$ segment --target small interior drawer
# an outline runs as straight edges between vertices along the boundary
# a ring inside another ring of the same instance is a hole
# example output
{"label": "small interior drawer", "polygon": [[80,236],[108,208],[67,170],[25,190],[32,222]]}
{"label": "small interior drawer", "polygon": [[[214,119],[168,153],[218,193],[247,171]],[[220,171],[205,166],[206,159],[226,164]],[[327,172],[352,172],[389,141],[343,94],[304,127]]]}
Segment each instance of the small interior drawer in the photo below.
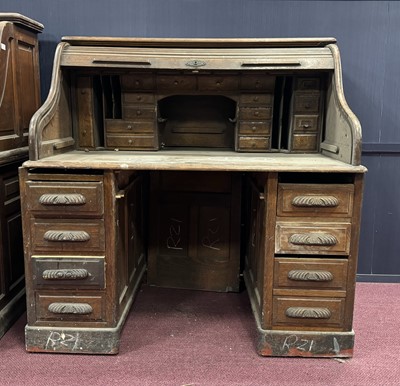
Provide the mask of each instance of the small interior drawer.
{"label": "small interior drawer", "polygon": [[157,75],[157,90],[166,90],[170,91],[175,90],[195,90],[197,86],[197,80],[196,76],[188,75]]}
{"label": "small interior drawer", "polygon": [[273,76],[267,76],[263,75],[261,76],[248,74],[250,75],[242,75],[240,81],[240,85],[241,89],[246,90],[253,90],[274,91],[275,83],[275,77]]}
{"label": "small interior drawer", "polygon": [[274,288],[279,289],[283,288],[292,289],[325,289],[346,290],[347,272],[348,263],[346,259],[298,258],[276,258],[274,265]]}
{"label": "small interior drawer", "polygon": [[144,104],[151,104],[155,102],[155,94],[147,92],[148,93],[142,93],[124,92],[122,95],[123,103],[126,104],[137,104],[135,105]]}
{"label": "small interior drawer", "polygon": [[132,120],[110,119],[105,121],[105,127],[106,133],[116,133],[125,134],[148,133],[153,134],[155,131],[155,119],[150,120],[136,121]]}
{"label": "small interior drawer", "polygon": [[242,106],[239,110],[239,117],[241,120],[254,121],[269,119],[272,117],[272,108],[270,107],[244,107]]}
{"label": "small interior drawer", "polygon": [[273,94],[261,93],[256,94],[250,93],[243,93],[245,94],[241,94],[240,99],[241,104],[262,105],[267,105],[272,106],[273,96]]}
{"label": "small interior drawer", "polygon": [[302,184],[280,183],[278,189],[277,216],[314,216],[345,217],[351,217],[353,204],[354,186],[351,184]]}
{"label": "small interior drawer", "polygon": [[296,133],[304,133],[317,132],[318,130],[318,121],[319,115],[295,115],[294,118],[293,132]]}
{"label": "small interior drawer", "polygon": [[239,124],[239,134],[248,135],[258,135],[269,136],[271,131],[271,121],[257,122],[245,122],[241,121]]}
{"label": "small interior drawer", "polygon": [[276,228],[275,249],[275,253],[280,254],[332,254],[345,255],[349,254],[351,234],[351,223],[345,223],[305,222],[277,222]]}
{"label": "small interior drawer", "polygon": [[106,135],[106,146],[110,148],[127,149],[155,149],[155,140],[154,136],[150,135],[147,136],[143,135]]}
{"label": "small interior drawer", "polygon": [[104,213],[103,194],[103,187],[102,182],[66,182],[62,181],[52,182],[27,181],[27,208],[36,216],[62,215],[64,217],[69,216],[89,217],[100,216]]}
{"label": "small interior drawer", "polygon": [[239,82],[238,77],[234,76],[198,76],[198,86],[200,91],[202,91],[235,90],[238,88]]}
{"label": "small interior drawer", "polygon": [[155,118],[156,114],[156,110],[154,106],[140,105],[132,106],[134,105],[123,105],[122,108],[123,114],[122,112],[124,120],[125,119],[140,120],[150,120]]}
{"label": "small interior drawer", "polygon": [[155,84],[153,75],[148,73],[138,73],[134,74],[120,75],[121,87],[122,90],[149,90],[153,89]]}
{"label": "small interior drawer", "polygon": [[316,113],[319,111],[320,97],[319,93],[312,94],[310,93],[305,93],[297,92],[294,99],[294,110],[296,113],[303,112],[309,112]]}
{"label": "small interior drawer", "polygon": [[64,220],[60,221],[49,219],[49,221],[36,219],[31,221],[31,244],[34,253],[47,252],[51,251],[63,253],[73,252],[77,253],[88,252],[104,252],[105,248],[105,241],[104,220],[98,220]]}
{"label": "small interior drawer", "polygon": [[318,137],[318,133],[309,133],[305,134],[294,134],[291,139],[291,151],[296,152],[316,152],[318,149],[318,145],[319,145],[317,141]]}
{"label": "small interior drawer", "polygon": [[266,151],[270,149],[270,137],[257,137],[243,136],[239,136],[238,143],[238,150],[241,151]]}
{"label": "small interior drawer", "polygon": [[343,317],[344,313],[345,299],[339,298],[307,298],[285,297],[274,297],[273,302],[273,325],[285,328],[289,326],[297,327],[301,329],[305,327],[322,327],[341,328],[343,325]]}
{"label": "small interior drawer", "polygon": [[65,322],[74,321],[79,323],[103,321],[105,318],[105,306],[104,298],[100,295],[78,295],[74,294],[73,296],[67,294],[55,296],[39,292],[36,295],[36,317],[38,321],[61,321]]}
{"label": "small interior drawer", "polygon": [[79,286],[79,288],[86,287],[99,289],[103,289],[105,285],[105,275],[104,256],[99,257],[75,258],[72,256],[67,256],[59,257],[55,256],[54,258],[48,257],[33,257],[31,260],[32,264],[33,280],[34,285],[38,287],[55,288],[75,288]]}

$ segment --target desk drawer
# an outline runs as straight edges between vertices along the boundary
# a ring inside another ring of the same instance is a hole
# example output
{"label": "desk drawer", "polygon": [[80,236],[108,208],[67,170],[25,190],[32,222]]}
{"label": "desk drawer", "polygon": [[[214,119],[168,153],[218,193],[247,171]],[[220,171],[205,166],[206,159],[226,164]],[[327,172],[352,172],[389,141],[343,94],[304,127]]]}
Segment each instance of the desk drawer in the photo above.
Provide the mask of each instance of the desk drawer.
{"label": "desk drawer", "polygon": [[104,213],[103,196],[103,187],[102,182],[43,182],[29,181],[27,184],[27,209],[36,216],[62,215],[63,217],[70,216],[89,217],[100,216]]}
{"label": "desk drawer", "polygon": [[143,104],[154,104],[155,100],[155,95],[152,93],[147,92],[147,93],[124,92],[122,95],[122,99],[124,104],[136,104],[134,105]]}
{"label": "desk drawer", "polygon": [[332,254],[345,255],[349,254],[351,234],[351,223],[336,223],[314,222],[310,223],[290,222],[277,222],[276,228],[275,249],[275,253],[280,254]]}
{"label": "desk drawer", "polygon": [[167,90],[169,93],[175,90],[185,90],[187,91],[192,90],[196,90],[197,84],[197,80],[195,76],[189,75],[158,75],[157,78],[157,90]]}
{"label": "desk drawer", "polygon": [[297,327],[301,329],[305,327],[312,327],[343,328],[343,322],[345,299],[339,298],[307,298],[285,297],[274,297],[273,304],[273,325],[282,327],[284,329],[290,326]]}
{"label": "desk drawer", "polygon": [[239,125],[239,134],[246,135],[258,135],[269,136],[271,131],[271,121],[266,121],[264,122],[240,122]]}
{"label": "desk drawer", "polygon": [[273,96],[272,94],[265,94],[259,93],[261,94],[241,94],[240,99],[241,104],[261,105],[265,105],[272,106]]}
{"label": "desk drawer", "polygon": [[305,93],[297,92],[294,99],[294,109],[295,113],[305,112],[306,113],[318,113],[319,109],[320,101],[320,94],[318,93]]}
{"label": "desk drawer", "polygon": [[141,120],[150,120],[155,119],[156,113],[155,107],[153,106],[147,107],[141,106],[123,105],[122,107],[123,113],[123,117],[124,119]]}
{"label": "desk drawer", "polygon": [[272,111],[271,107],[244,107],[242,106],[239,110],[239,117],[241,120],[252,121],[256,121],[270,119],[272,116]]}
{"label": "desk drawer", "polygon": [[270,137],[257,137],[243,136],[239,136],[238,143],[238,150],[241,151],[266,151],[270,149]]}
{"label": "desk drawer", "polygon": [[242,75],[241,78],[240,83],[241,89],[246,90],[264,90],[273,91],[275,86],[275,78],[274,76],[258,75]]}
{"label": "desk drawer", "polygon": [[291,139],[291,151],[294,152],[317,152],[318,150],[319,145],[317,141],[318,137],[318,136],[317,132],[313,134],[294,134]]}
{"label": "desk drawer", "polygon": [[121,86],[122,90],[149,90],[154,89],[155,84],[153,75],[148,73],[135,73],[137,74],[122,75],[120,76]]}
{"label": "desk drawer", "polygon": [[105,304],[103,296],[76,295],[60,295],[54,296],[49,294],[38,292],[36,295],[36,316],[38,321],[57,321],[82,323],[89,322],[103,321],[105,318]]}
{"label": "desk drawer", "polygon": [[105,286],[105,275],[104,256],[100,257],[74,258],[73,256],[56,257],[34,257],[31,259],[33,276],[33,282],[35,286],[45,288],[54,288],[58,289],[67,288],[87,287],[97,289],[103,289]]}
{"label": "desk drawer", "polygon": [[199,76],[198,81],[198,86],[200,91],[212,91],[237,90],[239,85],[238,77],[232,76]]}
{"label": "desk drawer", "polygon": [[105,246],[104,224],[102,220],[91,221],[82,219],[65,221],[49,220],[48,221],[36,219],[31,221],[31,242],[33,253],[43,253],[53,251],[53,252],[68,253],[74,252],[80,254],[90,252],[104,252]]}
{"label": "desk drawer", "polygon": [[353,204],[354,186],[350,184],[279,184],[278,191],[277,216],[314,216],[343,217],[351,217]]}
{"label": "desk drawer", "polygon": [[156,149],[154,136],[136,135],[106,135],[106,146],[110,148],[127,149],[127,150],[138,149],[147,150],[145,149],[151,150]]}
{"label": "desk drawer", "polygon": [[300,258],[293,259],[287,258],[276,258],[274,265],[274,289],[309,289],[322,290],[327,289],[342,290],[346,290],[347,270],[348,263],[346,259],[322,259]]}
{"label": "desk drawer", "polygon": [[297,115],[294,117],[294,121],[293,132],[296,133],[304,133],[317,132],[319,128],[318,123],[319,115]]}
{"label": "desk drawer", "polygon": [[138,134],[142,133],[147,134],[153,134],[155,131],[155,121],[153,120],[142,121],[120,120],[112,119],[114,120],[106,120],[105,123],[106,133],[134,134]]}

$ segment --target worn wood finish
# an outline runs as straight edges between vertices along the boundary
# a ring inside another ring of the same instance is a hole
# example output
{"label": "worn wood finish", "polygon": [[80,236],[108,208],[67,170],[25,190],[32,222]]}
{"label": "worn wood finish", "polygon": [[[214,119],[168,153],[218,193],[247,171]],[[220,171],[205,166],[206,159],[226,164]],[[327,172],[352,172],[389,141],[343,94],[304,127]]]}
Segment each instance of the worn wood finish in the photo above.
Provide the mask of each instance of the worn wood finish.
{"label": "worn wood finish", "polygon": [[42,31],[43,25],[22,15],[13,13],[0,13],[0,135],[0,338],[25,309],[25,297],[21,218],[18,177],[18,168],[28,157],[27,137],[30,118],[40,105],[40,95],[38,50],[38,43],[37,34]]}
{"label": "worn wood finish", "polygon": [[267,356],[351,356],[353,348],[352,314],[364,167],[359,162],[360,126],[344,101],[341,79],[340,58],[333,39],[154,39],[66,37],[56,51],[51,89],[47,100],[34,116],[30,128],[30,160],[25,162],[20,174],[23,214],[28,303],[27,350],[32,351],[56,352],[117,353],[120,331],[147,267],[147,282],[152,285],[218,291],[238,291],[243,274],[257,324],[259,354]]}

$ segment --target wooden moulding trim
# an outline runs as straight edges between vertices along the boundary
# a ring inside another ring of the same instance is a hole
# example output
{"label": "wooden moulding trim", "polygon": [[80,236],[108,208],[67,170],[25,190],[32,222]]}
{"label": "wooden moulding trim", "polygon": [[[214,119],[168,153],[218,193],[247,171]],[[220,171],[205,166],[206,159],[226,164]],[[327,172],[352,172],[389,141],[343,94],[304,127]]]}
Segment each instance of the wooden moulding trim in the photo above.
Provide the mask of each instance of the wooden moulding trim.
{"label": "wooden moulding trim", "polygon": [[298,196],[294,197],[292,201],[292,205],[298,207],[337,207],[339,204],[339,200],[334,196],[312,196],[306,195],[304,196]]}
{"label": "wooden moulding trim", "polygon": [[43,194],[39,199],[39,203],[46,206],[61,206],[82,205],[86,204],[86,197],[81,194],[78,193],[74,194]]}
{"label": "wooden moulding trim", "polygon": [[312,319],[329,319],[331,316],[331,312],[328,308],[310,307],[290,307],[288,308],[287,308],[285,313],[287,317],[293,318]]}
{"label": "wooden moulding trim", "polygon": [[332,273],[328,271],[318,270],[292,270],[288,272],[287,276],[290,280],[299,281],[314,281],[323,282],[332,281],[334,277]]}
{"label": "wooden moulding trim", "polygon": [[17,13],[0,13],[0,22],[3,21],[8,21],[13,23],[27,28],[32,30],[36,32],[40,32],[44,29],[44,25],[36,21],[21,14]]}
{"label": "wooden moulding trim", "polygon": [[43,239],[49,242],[85,242],[90,240],[90,236],[87,232],[83,231],[69,231],[71,230],[61,231],[50,230],[44,233]]}
{"label": "wooden moulding trim", "polygon": [[44,280],[80,280],[85,279],[89,276],[89,272],[85,269],[57,269],[53,270],[47,270],[43,271],[42,276]]}
{"label": "wooden moulding trim", "polygon": [[54,314],[74,314],[83,315],[90,314],[93,312],[93,308],[89,304],[85,303],[63,303],[59,302],[61,303],[51,303],[48,307],[48,311]]}
{"label": "wooden moulding trim", "polygon": [[313,246],[311,245],[324,246],[329,246],[336,245],[338,241],[334,235],[322,233],[307,233],[305,234],[294,234],[290,236],[289,241],[291,244],[298,245],[306,245]]}

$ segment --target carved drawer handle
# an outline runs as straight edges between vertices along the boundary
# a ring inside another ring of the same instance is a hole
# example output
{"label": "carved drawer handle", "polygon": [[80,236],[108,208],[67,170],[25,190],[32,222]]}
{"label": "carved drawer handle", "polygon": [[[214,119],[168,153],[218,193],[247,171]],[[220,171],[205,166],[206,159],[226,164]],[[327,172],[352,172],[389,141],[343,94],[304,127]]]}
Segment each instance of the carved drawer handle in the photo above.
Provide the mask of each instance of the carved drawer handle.
{"label": "carved drawer handle", "polygon": [[328,308],[308,307],[291,307],[287,308],[285,313],[287,317],[294,318],[299,318],[320,319],[329,319],[331,316],[331,312]]}
{"label": "carved drawer handle", "polygon": [[51,303],[48,307],[48,311],[55,314],[74,314],[83,315],[90,314],[93,312],[93,308],[89,304],[85,303]]}
{"label": "carved drawer handle", "polygon": [[299,281],[316,281],[320,282],[331,281],[333,280],[333,275],[332,273],[328,271],[318,270],[292,270],[288,272],[287,276],[290,280]]}
{"label": "carved drawer handle", "polygon": [[307,233],[305,234],[294,234],[290,236],[289,241],[291,244],[298,245],[306,245],[311,246],[315,245],[320,246],[329,246],[336,245],[338,241],[334,235],[321,233]]}
{"label": "carved drawer handle", "polygon": [[89,276],[89,272],[85,269],[56,269],[54,270],[47,270],[43,271],[42,275],[43,279],[48,280],[81,280],[86,278]]}
{"label": "carved drawer handle", "polygon": [[51,242],[85,242],[89,240],[90,240],[90,236],[87,232],[83,231],[58,231],[50,230],[44,233],[44,240]]}
{"label": "carved drawer handle", "polygon": [[55,206],[74,205],[84,205],[86,202],[86,197],[81,194],[43,194],[39,199],[39,203],[43,205]]}
{"label": "carved drawer handle", "polygon": [[339,201],[336,197],[332,196],[312,196],[307,195],[303,196],[298,196],[294,197],[292,201],[292,205],[298,207],[336,207],[339,205]]}

